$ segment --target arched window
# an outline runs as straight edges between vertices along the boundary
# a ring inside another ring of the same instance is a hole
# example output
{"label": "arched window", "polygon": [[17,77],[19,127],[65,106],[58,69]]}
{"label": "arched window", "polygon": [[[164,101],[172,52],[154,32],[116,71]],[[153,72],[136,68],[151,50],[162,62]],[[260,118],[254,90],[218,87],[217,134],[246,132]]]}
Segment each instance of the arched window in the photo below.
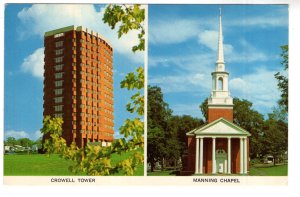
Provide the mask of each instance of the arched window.
{"label": "arched window", "polygon": [[223,90],[223,78],[221,77],[219,78],[218,79],[218,90]]}

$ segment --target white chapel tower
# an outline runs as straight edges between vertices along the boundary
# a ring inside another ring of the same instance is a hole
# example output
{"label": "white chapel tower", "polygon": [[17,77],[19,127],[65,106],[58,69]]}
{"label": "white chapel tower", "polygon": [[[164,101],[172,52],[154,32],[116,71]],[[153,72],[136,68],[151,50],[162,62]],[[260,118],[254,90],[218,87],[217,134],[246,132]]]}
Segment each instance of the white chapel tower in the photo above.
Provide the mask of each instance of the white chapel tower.
{"label": "white chapel tower", "polygon": [[233,119],[233,99],[231,98],[228,86],[228,82],[229,74],[225,69],[224,53],[223,44],[222,23],[221,8],[220,10],[219,24],[218,47],[217,54],[216,69],[212,74],[212,89],[211,94],[208,100],[208,122],[211,122],[221,117],[222,117],[230,121],[234,120]]}
{"label": "white chapel tower", "polygon": [[222,30],[222,22],[221,9],[220,11],[219,34],[216,67],[215,71],[212,74],[212,89],[211,94],[208,100],[208,123],[192,130],[186,133],[188,149],[188,154],[183,157],[183,169],[182,174],[190,175],[217,174],[248,174],[249,168],[249,154],[250,150],[249,139],[250,133],[237,125],[233,123],[233,100],[230,94],[228,86],[229,74],[225,69]]}

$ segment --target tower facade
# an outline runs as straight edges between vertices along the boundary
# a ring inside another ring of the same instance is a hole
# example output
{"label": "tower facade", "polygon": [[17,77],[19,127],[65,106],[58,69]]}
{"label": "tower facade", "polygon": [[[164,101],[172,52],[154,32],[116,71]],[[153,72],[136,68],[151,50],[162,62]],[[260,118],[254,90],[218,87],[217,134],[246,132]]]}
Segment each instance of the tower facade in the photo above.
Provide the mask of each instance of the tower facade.
{"label": "tower facade", "polygon": [[110,145],[113,139],[114,132],[113,83],[113,67],[112,62],[113,50],[109,43],[99,34],[82,27],[69,26],[64,28],[54,30],[45,33],[44,38],[45,53],[44,64],[44,109],[43,116],[49,115],[53,117],[62,117],[63,121],[63,132],[62,137],[66,140],[68,145],[75,141],[78,147],[83,147],[89,142],[98,142],[104,146]]}
{"label": "tower facade", "polygon": [[222,117],[232,122],[233,120],[233,99],[231,98],[228,86],[228,82],[229,74],[225,69],[224,52],[223,45],[222,22],[222,17],[220,12],[219,23],[218,48],[217,53],[217,58],[215,71],[211,73],[212,77],[212,90],[210,96],[208,100],[208,123],[209,123]]}

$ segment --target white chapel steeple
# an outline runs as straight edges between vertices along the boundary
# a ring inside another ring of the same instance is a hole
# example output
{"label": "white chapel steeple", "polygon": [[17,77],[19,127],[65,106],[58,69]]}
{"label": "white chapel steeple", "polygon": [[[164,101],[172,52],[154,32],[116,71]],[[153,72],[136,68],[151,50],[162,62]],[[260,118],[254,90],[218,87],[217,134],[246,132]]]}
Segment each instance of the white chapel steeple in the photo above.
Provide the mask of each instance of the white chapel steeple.
{"label": "white chapel steeple", "polygon": [[224,56],[223,39],[222,28],[222,21],[221,8],[220,8],[219,25],[218,43],[217,59],[216,64],[217,64],[216,67],[216,71],[225,71],[225,67]]}
{"label": "white chapel steeple", "polygon": [[208,101],[208,107],[211,108],[220,108],[225,109],[223,108],[228,108],[232,109],[233,105],[233,101],[230,95],[228,84],[229,73],[225,70],[224,52],[223,43],[222,23],[222,19],[221,10],[220,8],[219,25],[218,47],[217,54],[216,69],[212,74],[212,89],[210,97]]}

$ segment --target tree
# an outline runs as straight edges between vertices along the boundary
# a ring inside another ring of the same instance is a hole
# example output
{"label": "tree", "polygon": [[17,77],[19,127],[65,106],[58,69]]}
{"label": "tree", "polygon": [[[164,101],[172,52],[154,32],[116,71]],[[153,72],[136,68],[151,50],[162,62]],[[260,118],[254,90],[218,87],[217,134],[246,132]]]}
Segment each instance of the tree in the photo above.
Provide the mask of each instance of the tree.
{"label": "tree", "polygon": [[[57,153],[63,158],[75,161],[75,165],[70,166],[70,170],[75,173],[80,171],[85,173],[88,175],[110,175],[121,171],[128,175],[133,175],[134,172],[138,164],[143,163],[143,153],[139,152],[135,152],[133,156],[129,158],[121,160],[115,164],[111,164],[111,155],[115,153],[119,154],[139,148],[144,148],[144,125],[143,121],[144,107],[144,97],[141,89],[144,89],[144,71],[143,67],[138,67],[135,72],[128,73],[125,78],[120,84],[121,88],[125,88],[129,91],[132,91],[131,101],[126,105],[127,111],[137,116],[131,119],[126,119],[124,125],[120,128],[120,132],[124,137],[113,141],[111,146],[103,147],[100,145],[88,145],[82,148],[78,148],[74,142],[69,146],[66,145],[66,141],[61,137],[62,131],[62,119],[58,118],[44,117],[43,124],[42,133],[50,138],[45,140],[44,147],[48,154]],[[138,38],[140,42],[131,49],[134,52],[139,50],[144,51],[144,30],[143,23],[145,10],[138,5],[131,6],[109,5],[106,8],[103,20],[106,23],[113,29],[120,23],[118,33],[118,38],[132,30],[139,30]]]}
{"label": "tree", "polygon": [[286,123],[288,123],[288,112],[286,111],[284,106],[279,105],[274,107],[273,108],[273,112],[270,114],[269,115],[273,117],[271,118],[278,121],[280,120]]}
{"label": "tree", "polygon": [[35,143],[33,141],[28,138],[21,138],[17,140],[19,145],[23,146],[24,147],[30,147]]}
{"label": "tree", "polygon": [[149,86],[148,84],[148,101],[147,105],[148,107],[148,111],[147,115],[149,120],[148,123],[148,127],[152,128],[156,126],[156,125],[160,125],[160,127],[165,128],[167,127],[167,120],[171,118],[172,112],[172,110],[170,109],[168,104],[164,101],[163,94],[160,87],[156,86]]}
{"label": "tree", "polygon": [[203,117],[204,117],[206,122],[208,121],[208,98],[206,98],[199,107],[200,107],[201,113],[202,111]]}
{"label": "tree", "polygon": [[148,123],[147,128],[147,159],[151,167],[151,171],[154,171],[155,163],[163,160],[163,158],[168,156],[167,152],[166,139],[166,132],[168,124],[168,120],[171,118],[172,112],[169,108],[168,104],[164,101],[162,92],[160,88],[156,86],[148,86],[148,101],[147,106],[148,104],[147,110],[148,108],[147,114],[148,120],[147,118]]}
{"label": "tree", "polygon": [[140,50],[140,51],[144,51],[144,45],[145,41],[144,36],[145,32],[143,23],[145,18],[145,10],[141,9],[141,5],[136,4],[132,6],[122,5],[110,5],[106,8],[103,20],[106,23],[113,29],[115,28],[118,23],[120,23],[119,29],[118,32],[118,38],[122,37],[122,35],[126,34],[131,30],[136,30],[139,32],[138,35],[139,43],[131,48],[133,52]]}
{"label": "tree", "polygon": [[[278,72],[274,75],[278,82],[277,84],[278,88],[281,92],[281,97],[278,102],[278,106],[273,108],[273,113],[268,114],[268,120],[265,121],[263,131],[264,129],[263,136],[263,141],[262,139],[264,145],[263,150],[265,155],[268,154],[272,155],[274,159],[274,166],[277,160],[277,159],[281,157],[288,149],[288,122],[287,118],[288,114],[288,76],[284,73]],[[288,45],[283,45],[285,46],[281,46],[282,52],[281,54],[282,60],[281,64],[284,66],[284,71],[288,71]]]}
{"label": "tree", "polygon": [[[275,75],[275,77],[278,81],[278,85],[277,83],[278,88],[281,92],[281,98],[278,103],[279,103],[280,106],[283,106],[286,112],[288,111],[288,77],[282,73],[278,72]],[[288,69],[288,45],[283,45],[285,46],[281,46],[282,51],[281,55],[282,59],[283,59],[281,63],[283,66],[285,71],[289,70]]]}
{"label": "tree", "polygon": [[17,140],[13,137],[7,137],[6,142],[5,140],[5,145],[9,146],[13,146],[17,144]]}
{"label": "tree", "polygon": [[244,129],[251,133],[250,144],[250,157],[253,158],[258,157],[256,156],[261,155],[263,147],[265,146],[262,142],[264,119],[262,114],[252,108],[253,104],[249,101],[245,100],[246,99],[241,100],[237,98],[234,98],[233,101],[234,105],[233,116],[234,117],[233,122]]}
{"label": "tree", "polygon": [[265,121],[264,128],[263,127],[264,132],[263,137],[263,145],[264,143],[263,149],[264,155],[268,154],[273,156],[274,160],[274,164],[275,166],[277,160],[283,155],[284,155],[287,150],[288,146],[288,128],[287,123],[286,123],[281,120],[277,120],[273,118],[275,114],[269,114],[269,119]]}
{"label": "tree", "polygon": [[150,164],[151,170],[152,173],[154,171],[156,162],[161,161],[164,156],[164,149],[165,145],[164,138],[164,133],[162,129],[157,127],[151,128],[151,130],[148,126],[147,133],[147,162]]}
{"label": "tree", "polygon": [[172,115],[172,111],[169,107],[168,103],[164,102],[163,94],[160,87],[156,86],[148,86],[148,113],[147,138],[148,142],[147,147],[147,158],[149,163],[153,172],[156,162],[161,162],[163,170],[164,166],[164,160],[176,166],[177,162],[183,154],[186,149],[186,133],[191,130],[203,124],[202,120],[186,115],[180,116],[176,116]]}
{"label": "tree", "polygon": [[40,149],[42,146],[42,137],[39,138],[33,143],[36,144],[38,149]]}
{"label": "tree", "polygon": [[199,127],[204,124],[204,121],[201,119],[195,118],[188,115],[183,115],[181,116],[172,116],[170,120],[169,121],[168,125],[173,129],[179,143],[180,147],[180,155],[183,155],[187,148],[187,142],[186,133],[191,130],[196,128]]}

